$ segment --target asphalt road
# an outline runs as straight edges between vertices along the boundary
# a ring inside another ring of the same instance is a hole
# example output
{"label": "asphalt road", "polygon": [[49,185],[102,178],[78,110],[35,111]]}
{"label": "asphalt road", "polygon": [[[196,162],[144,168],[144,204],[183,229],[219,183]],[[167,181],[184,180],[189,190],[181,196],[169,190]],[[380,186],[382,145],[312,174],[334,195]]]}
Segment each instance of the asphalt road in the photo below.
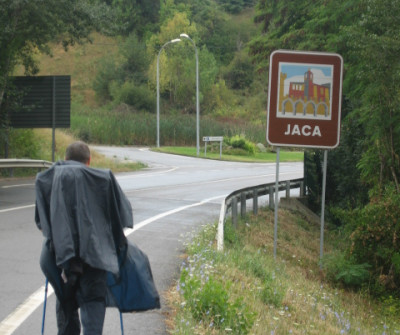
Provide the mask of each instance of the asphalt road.
{"label": "asphalt road", "polygon": [[[135,224],[135,229],[128,232],[128,238],[137,244],[149,257],[157,287],[162,298],[162,310],[131,314],[124,314],[124,333],[139,335],[167,334],[164,321],[168,311],[165,302],[165,293],[174,283],[177,278],[185,241],[203,225],[217,221],[222,199],[236,189],[275,181],[276,164],[226,162],[164,154],[152,152],[144,148],[126,147],[91,147],[106,155],[123,160],[141,161],[149,167],[138,172],[118,174],[117,179],[132,204]],[[0,265],[1,269],[0,282],[0,335],[13,334],[18,335],[41,334],[45,279],[38,265],[40,252],[43,238],[34,223],[34,180],[30,179],[0,181]],[[303,177],[303,163],[280,163],[280,180],[299,178]],[[116,309],[107,309],[104,334],[121,334],[119,314]],[[47,306],[45,334],[56,334],[55,309],[54,295],[50,292]]]}

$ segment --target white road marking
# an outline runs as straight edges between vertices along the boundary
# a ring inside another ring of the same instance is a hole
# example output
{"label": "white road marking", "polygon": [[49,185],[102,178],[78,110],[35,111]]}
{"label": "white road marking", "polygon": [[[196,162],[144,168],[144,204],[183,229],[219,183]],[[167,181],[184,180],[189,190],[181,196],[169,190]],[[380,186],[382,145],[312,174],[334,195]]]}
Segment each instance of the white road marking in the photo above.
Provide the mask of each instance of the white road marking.
{"label": "white road marking", "polygon": [[214,200],[226,197],[228,195],[219,195],[221,196],[217,196],[200,201],[200,202],[184,206],[179,207],[174,209],[157,215],[143,221],[135,225],[133,229],[127,228],[124,232],[127,237],[135,231],[142,228],[148,224],[153,222],[157,220],[170,215],[190,208],[200,206],[204,204],[208,203]]}
{"label": "white road marking", "polygon": [[151,176],[158,175],[171,172],[177,170],[178,168],[179,167],[174,167],[164,171],[146,173],[136,174],[131,174],[127,175],[117,176],[116,177],[117,180],[121,180],[131,178],[141,177],[146,176],[146,177]]}
{"label": "white road marking", "polygon": [[[20,305],[0,323],[0,335],[11,335],[21,324],[23,322],[44,302],[44,298],[45,286],[42,286],[37,290]],[[48,296],[54,293],[53,289],[49,284],[48,289]]]}
{"label": "white road marking", "polygon": [[35,204],[31,204],[31,205],[22,206],[16,207],[0,210],[0,213],[8,212],[22,209],[30,208],[35,207]]}
{"label": "white road marking", "polygon": [[[0,323],[0,335],[10,335],[33,313],[44,301],[44,296],[45,286],[42,286],[37,290],[21,304]],[[226,195],[220,195],[197,202],[190,205],[182,206],[177,208],[157,215],[143,221],[135,225],[133,229],[125,229],[125,235],[128,236],[134,232],[155,221],[172,214],[194,207],[199,206],[218,199],[226,197]],[[50,297],[54,292],[49,284],[48,297]],[[15,210],[35,206],[33,205],[29,206],[25,206],[11,209],[9,210]]]}
{"label": "white road marking", "polygon": [[33,183],[29,183],[31,184],[18,184],[12,185],[2,186],[1,188],[5,189],[10,188],[22,187],[27,186],[32,186],[36,185]]}

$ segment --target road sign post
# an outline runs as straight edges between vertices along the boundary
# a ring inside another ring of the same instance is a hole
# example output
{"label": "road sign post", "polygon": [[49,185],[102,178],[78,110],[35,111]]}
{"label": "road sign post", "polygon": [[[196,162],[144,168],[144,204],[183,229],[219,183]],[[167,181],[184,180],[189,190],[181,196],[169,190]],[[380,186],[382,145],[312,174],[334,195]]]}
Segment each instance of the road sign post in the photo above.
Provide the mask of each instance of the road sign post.
{"label": "road sign post", "polygon": [[205,150],[204,155],[206,158],[207,146],[207,142],[218,141],[220,142],[220,160],[222,157],[222,148],[223,136],[205,136],[204,135],[203,140],[205,143]]}
{"label": "road sign post", "polygon": [[[327,149],[332,149],[339,145],[340,135],[341,107],[343,60],[341,55],[330,53],[277,50],[271,54],[270,59],[268,103],[267,118],[267,141],[272,145],[278,147],[277,156],[277,171],[276,180],[279,181],[279,147],[282,146],[325,149],[323,171],[323,187],[321,217],[320,256],[322,260],[323,252],[324,218],[325,204],[325,187],[327,164]],[[275,206],[274,258],[276,253],[278,197],[276,197]]]}

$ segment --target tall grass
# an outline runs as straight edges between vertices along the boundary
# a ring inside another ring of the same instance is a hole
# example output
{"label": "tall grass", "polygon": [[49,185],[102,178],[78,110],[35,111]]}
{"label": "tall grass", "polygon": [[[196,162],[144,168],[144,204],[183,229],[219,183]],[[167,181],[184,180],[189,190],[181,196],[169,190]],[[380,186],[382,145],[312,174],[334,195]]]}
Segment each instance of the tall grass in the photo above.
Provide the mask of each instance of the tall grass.
{"label": "tall grass", "polygon": [[[146,145],[151,146],[156,144],[157,134],[157,121],[156,114],[139,112],[135,112],[127,106],[119,106],[115,108],[108,106],[93,108],[87,106],[83,106],[79,103],[72,103],[71,131],[74,135],[83,140],[92,143],[122,145]],[[187,146],[196,144],[196,115],[166,115],[162,114],[160,117],[160,144],[174,146]],[[220,122],[203,115],[200,119],[200,138],[203,136],[231,136],[243,134],[251,141],[265,143],[265,127],[244,122]]]}

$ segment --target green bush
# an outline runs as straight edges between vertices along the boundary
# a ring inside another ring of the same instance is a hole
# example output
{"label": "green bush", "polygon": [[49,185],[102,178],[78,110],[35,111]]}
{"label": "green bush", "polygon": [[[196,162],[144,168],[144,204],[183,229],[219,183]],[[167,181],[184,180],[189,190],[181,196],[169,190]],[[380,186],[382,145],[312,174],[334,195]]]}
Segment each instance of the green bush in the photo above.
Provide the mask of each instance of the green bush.
{"label": "green bush", "polygon": [[[4,131],[0,131],[0,153],[1,157],[8,158],[16,158],[20,159],[24,158],[37,159],[44,159],[41,156],[41,144],[35,138],[34,133],[32,129],[14,129],[10,128],[8,134]],[[33,170],[30,168],[19,168],[15,169],[0,169],[0,176],[9,176],[11,175],[17,177],[19,176],[32,175]],[[8,153],[6,150],[7,142],[8,144]]]}
{"label": "green bush", "polygon": [[92,86],[95,92],[97,98],[101,101],[105,101],[111,99],[110,90],[110,82],[118,78],[118,74],[117,67],[115,63],[115,60],[111,58],[105,57],[99,62],[98,69],[96,76],[93,81]]}
{"label": "green bush", "polygon": [[242,50],[241,52],[236,53],[235,57],[232,61],[227,68],[226,73],[223,75],[229,87],[233,89],[244,89],[250,87],[254,79],[254,67],[248,54]]}
{"label": "green bush", "polygon": [[323,262],[325,271],[327,275],[328,279],[334,282],[339,282],[343,284],[348,287],[359,288],[369,280],[370,276],[369,269],[372,267],[368,263],[356,264],[354,260],[348,257],[343,253],[338,253],[334,254],[326,255]]}
{"label": "green bush", "polygon": [[[224,138],[224,143],[228,146],[229,146],[235,150],[236,149],[242,150],[246,153],[251,155],[255,155],[256,151],[256,145],[250,141],[248,140],[243,136],[242,136],[237,135],[230,138]],[[235,152],[235,154],[240,154],[240,152]],[[228,147],[227,151],[231,150]]]}
{"label": "green bush", "polygon": [[398,194],[394,187],[387,187],[382,194],[371,199],[369,204],[362,208],[349,212],[349,218],[350,222],[348,228],[351,232],[350,236],[351,242],[351,247],[350,251],[352,256],[358,264],[368,263],[371,264],[371,273],[377,288],[381,286],[390,291],[398,291],[400,287],[400,242],[399,238],[400,234],[400,194]]}
{"label": "green bush", "polygon": [[8,133],[8,136],[3,130],[0,134],[0,152],[2,157],[5,157],[5,153],[6,141],[8,142],[8,158],[25,158],[40,159],[40,145],[35,139],[34,134],[32,129],[15,129],[11,128]]}
{"label": "green bush", "polygon": [[110,93],[114,101],[119,104],[124,103],[134,107],[137,111],[143,111],[154,112],[156,107],[156,103],[153,92],[145,85],[136,85],[133,81],[128,81],[120,85],[116,82],[112,82],[110,86]]}

